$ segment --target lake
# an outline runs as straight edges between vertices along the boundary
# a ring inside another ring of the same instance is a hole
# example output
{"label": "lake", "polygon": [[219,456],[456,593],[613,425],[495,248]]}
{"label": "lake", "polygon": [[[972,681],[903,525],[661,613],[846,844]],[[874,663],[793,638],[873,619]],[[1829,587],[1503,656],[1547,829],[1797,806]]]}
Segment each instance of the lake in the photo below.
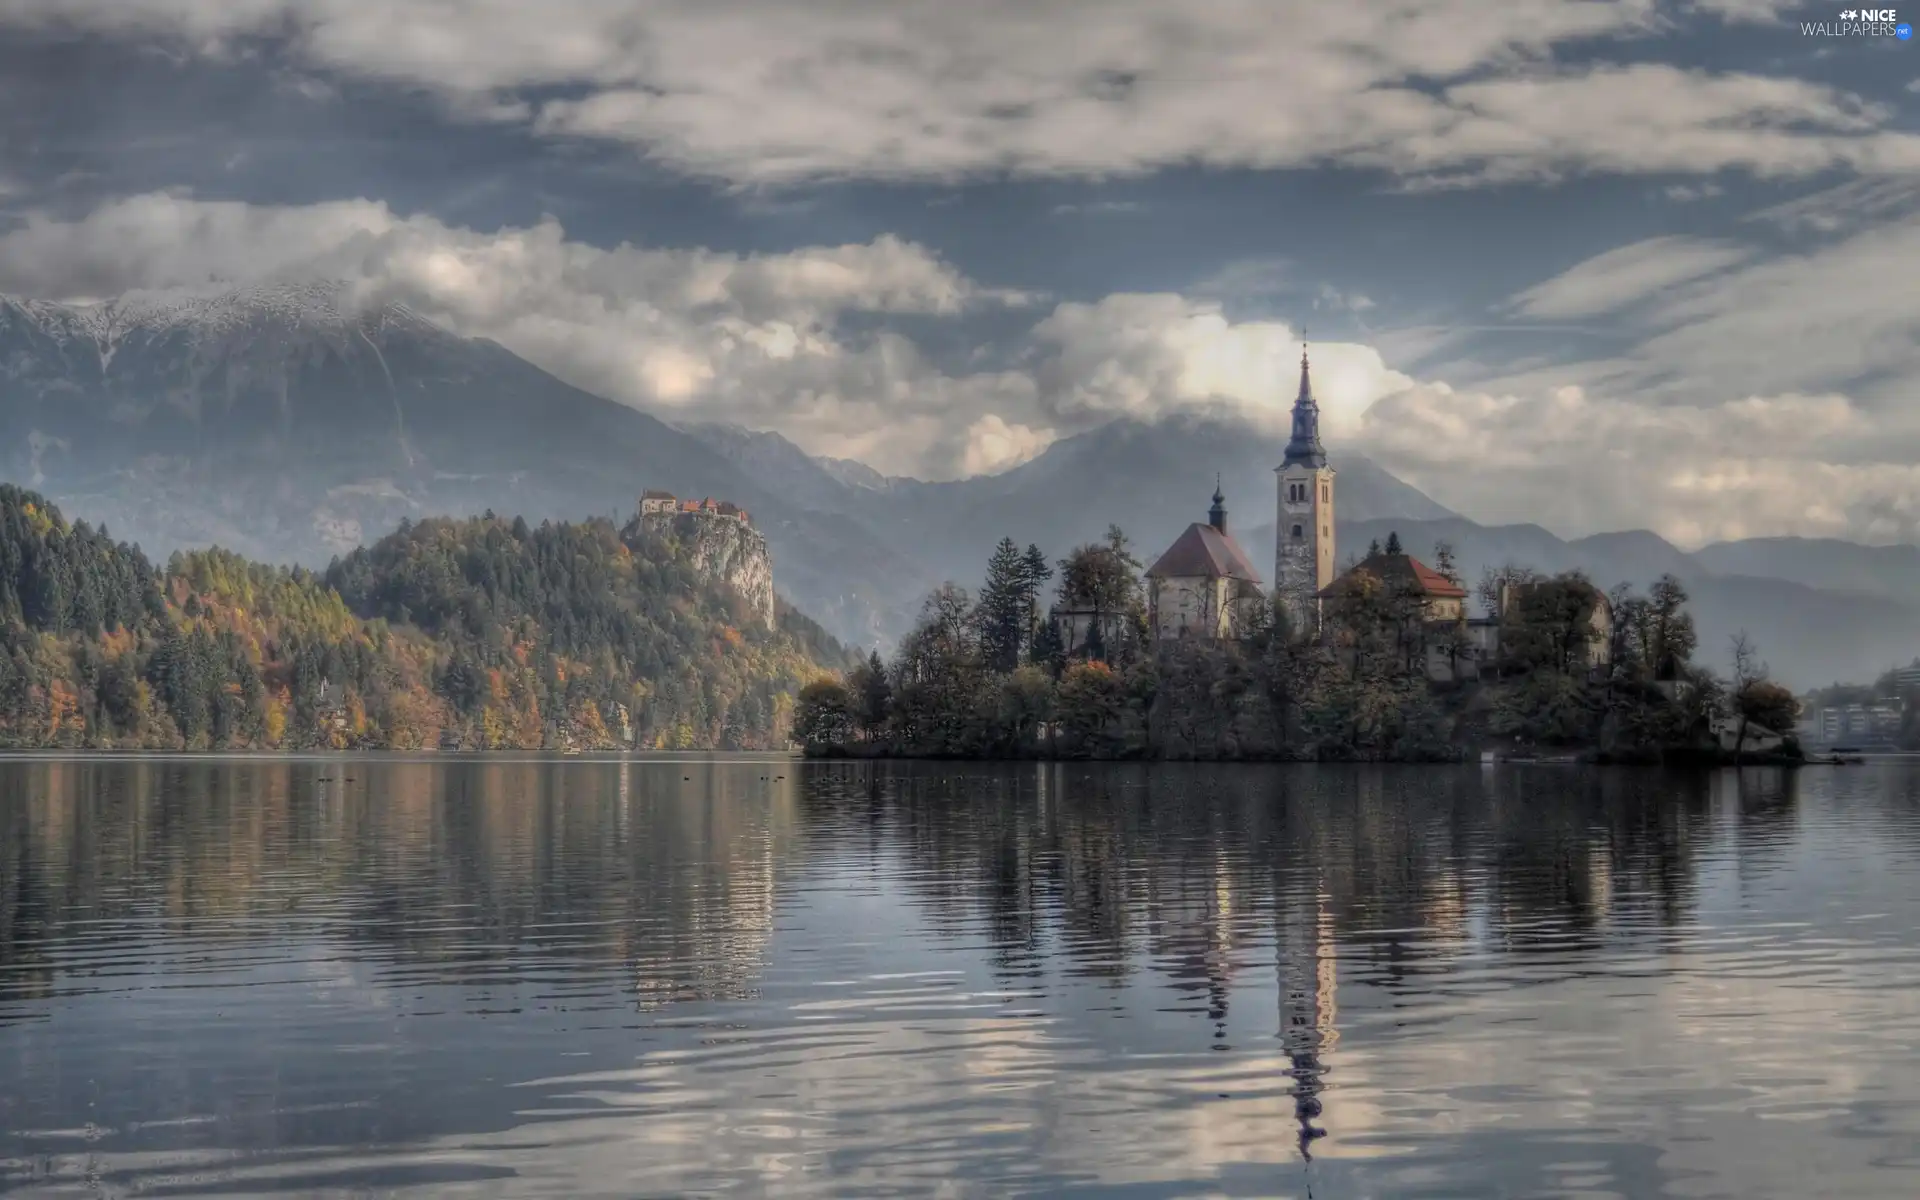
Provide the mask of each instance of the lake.
{"label": "lake", "polygon": [[1920,1184],[1920,764],[1692,774],[1511,765],[1497,768],[804,763],[785,758],[449,759],[13,759],[0,762],[0,1190],[21,1195],[1178,1197],[1914,1197]]}

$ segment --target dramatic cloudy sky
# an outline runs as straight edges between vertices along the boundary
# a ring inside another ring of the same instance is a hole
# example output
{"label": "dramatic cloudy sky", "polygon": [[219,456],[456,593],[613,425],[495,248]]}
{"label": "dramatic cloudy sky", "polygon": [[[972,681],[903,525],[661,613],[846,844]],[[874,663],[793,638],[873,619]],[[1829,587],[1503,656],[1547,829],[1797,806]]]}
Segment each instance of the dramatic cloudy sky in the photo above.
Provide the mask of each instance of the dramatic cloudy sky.
{"label": "dramatic cloudy sky", "polygon": [[1300,332],[1310,333],[1335,451],[1359,451],[1480,521],[1537,520],[1565,533],[1650,526],[1682,542],[1779,531],[1896,540],[1920,533],[1920,47],[1893,38],[1805,37],[1802,21],[1832,21],[1840,6],[1750,0],[415,0],[0,0],[0,290],[59,299],[321,272],[414,304],[461,332],[493,337],[574,383],[676,419],[698,415],[779,430],[809,449],[928,478],[1001,470],[1108,418],[1207,406],[1273,421],[1290,401]]}

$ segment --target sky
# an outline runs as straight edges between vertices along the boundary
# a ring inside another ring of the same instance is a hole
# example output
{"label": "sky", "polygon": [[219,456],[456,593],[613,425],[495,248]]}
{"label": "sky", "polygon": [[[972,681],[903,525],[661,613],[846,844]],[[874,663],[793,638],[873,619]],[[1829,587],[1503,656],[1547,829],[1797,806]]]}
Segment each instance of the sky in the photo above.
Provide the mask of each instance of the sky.
{"label": "sky", "polygon": [[1309,341],[1331,455],[1362,454],[1479,522],[1535,521],[1566,535],[1648,527],[1682,544],[1773,533],[1908,542],[1920,527],[1920,47],[1882,31],[1842,28],[1839,5],[1747,0],[678,0],[0,0],[0,292],[72,301],[290,277],[338,277],[370,301],[401,300],[460,333],[496,340],[571,383],[676,421],[719,420],[780,432],[810,451],[938,480],[1004,470],[1113,417],[1225,410],[1277,428],[1293,398],[1301,340]]}

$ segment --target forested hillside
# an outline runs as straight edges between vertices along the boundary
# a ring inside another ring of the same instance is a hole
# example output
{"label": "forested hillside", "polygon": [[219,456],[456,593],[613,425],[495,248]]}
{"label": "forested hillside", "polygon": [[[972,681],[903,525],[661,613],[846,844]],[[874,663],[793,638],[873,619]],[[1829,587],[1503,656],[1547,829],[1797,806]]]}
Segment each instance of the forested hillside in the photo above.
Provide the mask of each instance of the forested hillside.
{"label": "forested hillside", "polygon": [[700,580],[679,544],[603,521],[538,526],[495,517],[413,523],[319,572],[261,565],[219,550],[176,555],[159,569],[137,549],[63,515],[32,492],[0,485],[0,746],[255,749],[345,748],[755,747],[784,744],[795,689],[822,669],[846,666],[846,653],[815,624],[782,604],[776,631],[757,624],[741,598]]}

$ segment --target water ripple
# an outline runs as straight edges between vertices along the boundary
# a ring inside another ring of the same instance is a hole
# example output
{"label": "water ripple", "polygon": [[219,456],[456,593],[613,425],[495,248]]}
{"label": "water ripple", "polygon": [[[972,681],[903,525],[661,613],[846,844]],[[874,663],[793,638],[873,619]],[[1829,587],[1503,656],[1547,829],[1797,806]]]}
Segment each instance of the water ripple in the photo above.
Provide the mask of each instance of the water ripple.
{"label": "water ripple", "polygon": [[1920,1194],[1920,771],[1896,762],[1857,771],[1704,775],[1344,768],[804,764],[764,781],[765,761],[362,760],[347,793],[312,786],[330,763],[200,759],[0,762],[0,1176],[0,1190],[29,1195],[925,1196],[1893,1196]]}

